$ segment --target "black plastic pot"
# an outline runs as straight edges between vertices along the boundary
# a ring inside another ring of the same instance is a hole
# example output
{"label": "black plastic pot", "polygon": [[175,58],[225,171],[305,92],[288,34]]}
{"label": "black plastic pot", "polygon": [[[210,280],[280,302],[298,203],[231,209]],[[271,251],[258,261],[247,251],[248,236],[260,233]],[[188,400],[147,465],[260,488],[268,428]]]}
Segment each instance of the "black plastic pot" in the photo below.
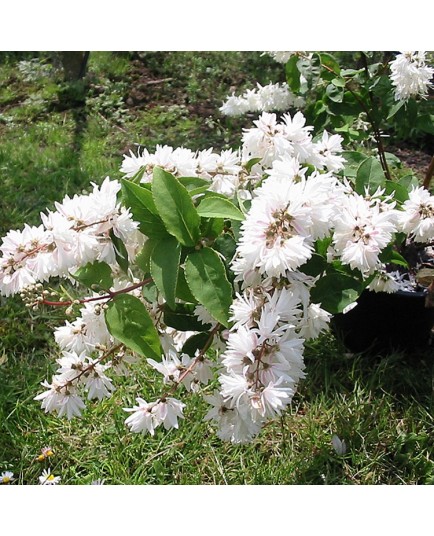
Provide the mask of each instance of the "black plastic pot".
{"label": "black plastic pot", "polygon": [[331,322],[332,329],[350,351],[355,352],[365,352],[385,354],[393,352],[394,350],[408,352],[416,350],[428,349],[432,338],[432,329],[434,325],[434,308],[425,308],[426,292],[415,292],[399,291],[393,294],[364,291],[358,300],[358,305],[348,313],[335,315]]}

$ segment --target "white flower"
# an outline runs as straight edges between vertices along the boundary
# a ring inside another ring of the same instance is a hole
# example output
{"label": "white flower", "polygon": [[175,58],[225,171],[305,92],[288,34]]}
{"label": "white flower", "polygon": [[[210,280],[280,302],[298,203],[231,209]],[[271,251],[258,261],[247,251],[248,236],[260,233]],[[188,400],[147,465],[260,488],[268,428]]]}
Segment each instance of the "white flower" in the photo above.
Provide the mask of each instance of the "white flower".
{"label": "white flower", "polygon": [[335,221],[335,229],[333,241],[335,250],[341,255],[341,259],[344,264],[349,264],[351,268],[358,269],[364,274],[371,274],[382,265],[379,259],[380,252],[392,241],[392,233],[396,231],[394,221],[396,216],[395,211],[391,210],[382,212],[377,204],[372,205],[360,195],[354,194],[346,197],[342,202],[341,211]]}
{"label": "white flower", "polygon": [[395,279],[392,274],[383,271],[376,274],[374,278],[367,288],[372,291],[377,292],[395,293],[399,288],[399,284]]}
{"label": "white flower", "polygon": [[238,410],[243,405],[249,404],[251,382],[244,377],[242,373],[236,374],[233,369],[227,374],[220,374],[219,381],[221,385],[221,393],[224,399],[230,402],[230,407],[237,407]]}
{"label": "white flower", "polygon": [[120,171],[125,174],[125,177],[130,178],[137,174],[142,168],[146,166],[148,153],[145,149],[141,156],[139,152],[136,157],[131,150],[129,156],[124,154],[123,160]]}
{"label": "white flower", "polygon": [[222,362],[227,369],[235,372],[240,373],[245,366],[255,361],[254,352],[259,346],[257,334],[248,328],[242,325],[240,325],[237,330],[230,333],[227,344],[227,348],[222,357]]}
{"label": "white flower", "polygon": [[338,155],[343,151],[342,144],[343,138],[339,135],[336,134],[331,136],[324,130],[321,141],[314,144],[314,149],[312,157],[310,157],[309,162],[317,167],[317,169],[326,169],[333,172],[336,172],[343,169],[345,160],[342,156]]}
{"label": "white flower", "polygon": [[194,309],[194,313],[197,317],[200,322],[204,325],[209,325],[213,328],[218,324],[203,305],[197,305]]}
{"label": "white flower", "polygon": [[0,484],[8,484],[15,480],[14,475],[14,473],[10,471],[5,471],[0,474]]}
{"label": "white flower", "polygon": [[41,476],[39,476],[39,481],[40,485],[56,485],[60,482],[61,478],[60,476],[55,476],[51,473],[51,469],[49,467],[47,471],[44,469]]}
{"label": "white flower", "polygon": [[263,418],[273,418],[281,415],[282,410],[291,402],[294,392],[292,388],[287,386],[281,386],[281,381],[274,384],[271,382],[263,389],[256,393],[251,398],[251,402],[252,406],[259,414]]}
{"label": "white flower", "polygon": [[147,362],[164,377],[164,383],[167,384],[177,383],[180,375],[184,368],[178,356],[177,352],[173,349],[169,349],[165,356],[164,354],[160,363],[150,358],[147,359]]}
{"label": "white flower", "polygon": [[77,378],[81,371],[85,370],[87,366],[87,358],[86,351],[84,351],[79,354],[73,351],[72,352],[64,351],[62,353],[62,357],[55,361],[61,366],[57,371],[59,379],[61,377],[62,382],[73,381]]}
{"label": "white flower", "polygon": [[178,428],[178,418],[184,418],[183,411],[185,404],[178,400],[174,398],[170,397],[163,398],[165,399],[160,399],[154,406],[152,410],[156,420],[158,423],[162,423],[165,429],[168,430],[172,428]]}
{"label": "white flower", "polygon": [[48,390],[34,397],[34,400],[42,400],[41,408],[45,410],[46,413],[57,411],[59,417],[66,415],[69,420],[76,416],[81,416],[81,410],[85,408],[85,405],[80,396],[76,394],[75,387],[71,385],[67,386],[60,376],[54,376],[50,385],[46,380],[41,384],[48,389]]}
{"label": "white flower", "polygon": [[237,116],[242,115],[248,112],[257,112],[286,111],[292,106],[299,107],[304,104],[304,100],[296,97],[290,90],[286,83],[280,84],[279,83],[262,86],[258,83],[257,88],[246,90],[243,95],[239,96],[233,94],[227,97],[226,100],[220,108],[221,113],[228,116]]}
{"label": "white flower", "polygon": [[246,443],[250,442],[259,432],[262,425],[260,421],[256,421],[252,419],[251,412],[247,411],[239,411],[239,409],[230,407],[219,393],[217,391],[212,395],[203,398],[212,406],[204,418],[205,421],[213,421],[217,426],[217,436],[224,441],[229,441],[235,444]]}
{"label": "white flower", "polygon": [[300,331],[300,335],[306,339],[314,339],[318,337],[323,331],[327,331],[329,327],[329,323],[332,315],[320,307],[320,305],[318,304],[311,303],[308,308],[306,317],[305,317],[302,329]]}
{"label": "white flower", "polygon": [[156,403],[148,403],[140,397],[136,398],[138,405],[131,408],[123,408],[127,412],[133,413],[125,420],[125,424],[129,427],[132,432],[149,432],[153,436],[155,432],[155,429],[158,425],[152,412],[152,409]]}
{"label": "white flower", "polygon": [[211,360],[207,359],[202,356],[195,356],[195,363],[193,371],[194,375],[194,379],[206,386],[210,380],[211,381],[214,377],[213,368],[215,365]]}
{"label": "white flower", "polygon": [[281,63],[287,63],[287,61],[297,52],[291,51],[268,51],[270,52],[266,52],[266,54],[272,57],[276,62]]}
{"label": "white flower", "polygon": [[50,244],[50,238],[42,226],[30,226],[26,224],[22,231],[16,230],[9,231],[3,239],[0,248],[2,255],[0,258],[0,293],[6,296],[9,296],[17,293],[25,287],[34,283],[39,280],[43,280],[47,279],[46,261],[47,257],[46,251]]}
{"label": "white flower", "polygon": [[407,100],[411,97],[415,97],[419,96],[424,97],[427,95],[428,91],[433,85],[431,81],[434,73],[434,68],[427,66],[425,62],[425,52],[419,52],[409,51],[398,54],[394,60],[390,64],[391,73],[390,78],[395,89],[395,100]]}
{"label": "white flower", "polygon": [[255,318],[258,314],[262,305],[259,297],[255,295],[252,289],[247,289],[241,296],[238,292],[230,308],[232,315],[229,320],[234,323],[233,329],[236,329],[243,325],[250,327],[254,324]]}
{"label": "white flower", "polygon": [[305,206],[299,189],[295,183],[282,181],[274,177],[269,177],[257,192],[257,196],[253,199],[250,210],[242,224],[242,231],[237,250],[238,258],[245,260],[240,271],[238,261],[232,262],[232,269],[236,272],[244,275],[248,272],[255,270],[262,274],[274,277],[279,277],[285,274],[287,270],[294,270],[312,256],[312,242],[308,227],[310,220],[310,208]]}
{"label": "white flower", "polygon": [[409,199],[404,202],[403,207],[403,211],[399,212],[398,219],[399,225],[404,232],[412,236],[415,241],[425,243],[434,240],[434,197],[429,191],[422,187],[413,187],[409,194]]}
{"label": "white flower", "polygon": [[112,383],[110,378],[108,378],[104,372],[112,366],[110,364],[102,365],[95,360],[89,359],[89,374],[85,374],[85,387],[88,391],[88,398],[89,400],[97,398],[98,400],[102,400],[103,398],[110,397],[115,388]]}
{"label": "white flower", "polygon": [[246,99],[241,96],[236,96],[234,93],[226,98],[226,100],[219,109],[223,115],[230,116],[237,116],[242,115],[248,111],[249,111],[249,103]]}
{"label": "white flower", "polygon": [[132,412],[132,415],[126,419],[125,423],[129,426],[131,431],[136,432],[144,432],[149,431],[150,435],[154,435],[155,428],[162,424],[166,430],[173,428],[178,428],[178,418],[183,418],[183,409],[186,405],[174,398],[168,397],[149,404],[141,398],[136,399],[139,405],[132,408],[125,408],[125,411]]}

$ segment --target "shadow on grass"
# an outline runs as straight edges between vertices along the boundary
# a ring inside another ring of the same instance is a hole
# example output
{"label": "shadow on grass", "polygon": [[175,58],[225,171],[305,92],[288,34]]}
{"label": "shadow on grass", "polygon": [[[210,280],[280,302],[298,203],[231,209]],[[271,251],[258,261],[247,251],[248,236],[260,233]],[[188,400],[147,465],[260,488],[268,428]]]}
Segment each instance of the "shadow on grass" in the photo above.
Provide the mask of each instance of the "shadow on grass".
{"label": "shadow on grass", "polygon": [[60,201],[66,194],[73,195],[89,184],[89,175],[82,161],[82,153],[88,126],[88,114],[85,104],[86,86],[82,86],[81,93],[75,91],[73,99],[69,92],[59,90],[59,108],[63,113],[50,112],[49,116],[35,121],[29,118],[27,127],[23,126],[8,133],[0,149],[0,167],[2,171],[2,195],[0,199],[0,232],[2,236],[13,228],[22,228],[25,224],[40,225],[40,212],[53,205],[54,201]]}

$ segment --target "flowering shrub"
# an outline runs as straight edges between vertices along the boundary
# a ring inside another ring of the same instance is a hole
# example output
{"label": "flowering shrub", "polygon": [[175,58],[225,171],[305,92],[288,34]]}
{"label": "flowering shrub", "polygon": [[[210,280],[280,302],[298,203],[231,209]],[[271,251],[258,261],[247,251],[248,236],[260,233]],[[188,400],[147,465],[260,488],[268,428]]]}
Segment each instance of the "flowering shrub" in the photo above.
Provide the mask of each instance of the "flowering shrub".
{"label": "flowering shrub", "polygon": [[[305,375],[304,344],[327,330],[331,316],[352,307],[363,289],[394,291],[395,283],[385,266],[407,264],[393,245],[408,240],[426,244],[434,239],[434,197],[421,187],[412,186],[409,192],[386,176],[378,159],[363,155],[355,176],[346,177],[341,135],[313,129],[301,112],[278,115],[264,111],[242,135],[240,150],[192,150],[159,145],[153,154],[147,150],[125,156],[120,169],[125,177],[120,181],[105,179],[101,186],[93,184],[91,193],[67,197],[41,216],[41,225],[8,232],[0,247],[0,291],[7,296],[20,293],[29,307],[65,307],[73,319],[53,332],[60,352],[56,374],[42,384],[45,390],[36,396],[45,411],[72,418],[81,415],[87,400],[104,400],[116,389],[116,376],[125,374],[142,358],[164,378],[165,390],[157,400],[147,401],[138,396],[125,422],[132,431],[154,434],[157,427],[178,428],[185,406],[177,392],[202,391],[211,408],[204,418],[214,424],[221,439],[239,444],[255,438],[266,421],[282,414],[290,403],[300,381]],[[54,277],[66,278],[75,286],[72,298],[45,289],[43,284]],[[333,84],[340,91],[346,91],[347,80]],[[48,473],[43,482],[55,483]]]}

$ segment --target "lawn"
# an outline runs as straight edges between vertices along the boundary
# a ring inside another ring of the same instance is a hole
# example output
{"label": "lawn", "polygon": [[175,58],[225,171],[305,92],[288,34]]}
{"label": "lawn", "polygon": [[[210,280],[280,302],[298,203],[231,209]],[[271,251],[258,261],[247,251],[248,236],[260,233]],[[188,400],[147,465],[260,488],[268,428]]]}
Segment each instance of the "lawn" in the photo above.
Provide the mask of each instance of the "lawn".
{"label": "lawn", "polygon": [[[249,446],[221,443],[211,426],[196,417],[206,415],[206,405],[198,393],[188,396],[185,419],[178,430],[157,430],[154,437],[130,433],[126,427],[124,407],[131,407],[138,393],[147,400],[157,395],[162,383],[144,362],[136,365],[108,401],[89,406],[81,418],[69,422],[44,413],[33,397],[41,391],[40,383],[53,373],[57,351],[51,333],[64,318],[62,311],[28,311],[18,298],[0,298],[0,471],[13,471],[17,484],[36,484],[43,469],[48,468],[66,484],[89,484],[99,478],[110,484],[434,484],[433,371],[432,348],[426,352],[380,356],[350,354],[332,334],[326,334],[306,348],[307,379],[303,380],[288,412],[281,419],[269,424]],[[219,114],[218,107],[232,90],[283,79],[281,66],[259,53],[217,52],[196,53],[182,52],[123,53],[91,52],[85,85],[64,85],[57,54],[0,53],[0,178],[3,192],[0,201],[0,237],[10,229],[37,222],[39,213],[64,197],[88,189],[91,182],[101,183],[106,176],[119,179],[123,154],[140,146],[154,149],[158,143],[194,149],[212,147],[223,149],[238,146],[240,129],[249,125],[252,118],[228,119]],[[50,446],[54,454],[41,461],[36,460],[42,448]],[[347,447],[338,453],[331,442],[335,434]]]}

